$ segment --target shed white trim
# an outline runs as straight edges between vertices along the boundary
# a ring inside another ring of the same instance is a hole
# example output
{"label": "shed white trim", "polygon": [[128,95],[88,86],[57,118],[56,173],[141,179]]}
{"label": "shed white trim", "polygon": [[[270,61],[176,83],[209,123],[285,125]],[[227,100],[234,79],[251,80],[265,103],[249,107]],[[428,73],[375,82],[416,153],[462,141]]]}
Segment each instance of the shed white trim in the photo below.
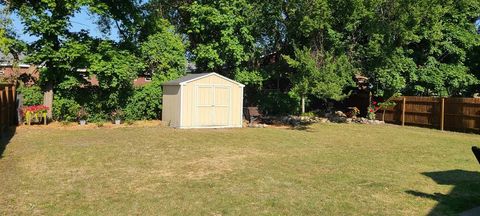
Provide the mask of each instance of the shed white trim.
{"label": "shed white trim", "polygon": [[242,85],[240,93],[241,94],[240,99],[240,125],[243,126],[243,108],[244,92],[244,88]]}
{"label": "shed white trim", "polygon": [[182,119],[183,121],[183,110],[184,112],[183,104],[184,94],[183,87],[185,86],[181,85],[180,85],[179,89],[180,93],[180,108],[179,121],[179,125],[177,126],[181,126],[183,124]]}

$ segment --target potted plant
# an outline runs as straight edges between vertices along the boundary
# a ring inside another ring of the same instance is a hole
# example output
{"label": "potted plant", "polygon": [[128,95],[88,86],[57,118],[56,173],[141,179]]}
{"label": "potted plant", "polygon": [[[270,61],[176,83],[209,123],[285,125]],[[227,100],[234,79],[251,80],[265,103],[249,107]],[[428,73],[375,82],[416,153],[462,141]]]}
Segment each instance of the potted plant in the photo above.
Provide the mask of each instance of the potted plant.
{"label": "potted plant", "polygon": [[86,125],[86,121],[88,117],[88,113],[86,111],[84,107],[81,107],[79,111],[77,113],[77,117],[79,121],[80,125]]}
{"label": "potted plant", "polygon": [[121,123],[121,121],[124,116],[124,111],[123,113],[122,109],[118,108],[112,112],[111,115],[112,120],[116,125],[120,125]]}

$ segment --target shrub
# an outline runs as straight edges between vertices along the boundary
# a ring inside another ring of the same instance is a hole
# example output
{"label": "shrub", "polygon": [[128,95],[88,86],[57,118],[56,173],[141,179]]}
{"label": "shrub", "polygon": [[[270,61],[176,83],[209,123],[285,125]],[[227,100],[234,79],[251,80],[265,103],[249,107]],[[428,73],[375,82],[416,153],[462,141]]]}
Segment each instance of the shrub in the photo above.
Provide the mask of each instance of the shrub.
{"label": "shrub", "polygon": [[77,102],[71,99],[68,99],[57,97],[54,98],[53,109],[53,118],[58,121],[75,121],[77,118],[77,114],[81,107]]}
{"label": "shrub", "polygon": [[110,117],[106,114],[100,111],[90,111],[87,118],[89,122],[91,122],[98,123],[107,121],[109,118]]}
{"label": "shrub", "polygon": [[135,89],[133,95],[129,99],[127,105],[124,110],[127,119],[134,120],[142,120],[159,119],[162,106],[162,88],[161,84],[166,81],[175,79],[181,76],[184,73],[173,71],[169,71],[171,72],[165,73],[155,74],[151,82],[144,86]]}
{"label": "shrub", "polygon": [[22,94],[23,98],[23,105],[26,106],[30,106],[43,104],[43,93],[40,87],[38,86],[24,87],[26,86],[21,85],[17,90],[19,94]]}
{"label": "shrub", "polygon": [[154,119],[158,118],[161,110],[162,90],[160,85],[152,82],[142,87],[136,88],[133,94],[130,98],[125,109],[125,113],[126,119],[132,120],[147,119]]}
{"label": "shrub", "polygon": [[112,121],[118,120],[122,120],[123,119],[125,115],[122,109],[118,108],[112,112],[110,116]]}
{"label": "shrub", "polygon": [[77,113],[77,119],[80,120],[86,120],[88,117],[88,113],[84,107],[81,107]]}
{"label": "shrub", "polygon": [[299,99],[291,97],[288,93],[284,93],[277,91],[270,91],[259,95],[259,99],[257,99],[260,110],[267,115],[286,115],[291,114],[298,113],[298,109]]}

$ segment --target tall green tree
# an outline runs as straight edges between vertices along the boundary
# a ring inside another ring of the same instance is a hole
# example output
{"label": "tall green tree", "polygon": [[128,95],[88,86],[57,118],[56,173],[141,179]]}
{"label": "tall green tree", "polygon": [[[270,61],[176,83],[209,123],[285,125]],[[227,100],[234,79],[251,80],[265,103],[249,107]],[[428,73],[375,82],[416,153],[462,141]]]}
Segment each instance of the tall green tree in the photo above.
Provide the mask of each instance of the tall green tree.
{"label": "tall green tree", "polygon": [[327,99],[340,100],[349,94],[345,90],[353,85],[352,79],[355,69],[350,63],[347,56],[341,55],[337,57],[327,53],[321,55],[318,53],[312,52],[312,50],[308,48],[299,49],[295,47],[294,57],[287,56],[283,56],[289,66],[295,70],[290,77],[293,86],[290,92],[301,98],[301,112],[305,113],[305,101],[308,96],[311,95],[320,99],[327,100]]}
{"label": "tall green tree", "polygon": [[187,62],[186,57],[186,47],[180,35],[175,31],[173,26],[165,19],[158,19],[156,26],[157,32],[147,37],[146,41],[142,43],[140,50],[144,59],[148,65],[150,72],[154,74],[162,74],[175,73],[182,76],[186,71]]}
{"label": "tall green tree", "polygon": [[97,50],[94,54],[90,56],[90,63],[89,72],[95,75],[98,80],[100,91],[100,99],[102,100],[96,103],[103,105],[100,110],[111,111],[118,107],[123,107],[127,104],[128,97],[133,87],[133,81],[145,66],[139,58],[124,50],[120,50],[111,43],[103,40],[98,46]]}
{"label": "tall green tree", "polygon": [[126,107],[126,113],[128,118],[133,119],[151,119],[158,118],[162,107],[162,88],[161,83],[178,78],[186,73],[187,62],[186,55],[186,47],[181,37],[167,19],[159,18],[155,25],[156,33],[148,36],[146,41],[142,43],[140,49],[142,54],[143,60],[147,65],[148,71],[152,76],[152,81],[143,87],[136,88]]}
{"label": "tall green tree", "polygon": [[231,1],[223,0],[218,1],[206,0],[204,1],[194,1],[193,3],[184,5],[180,8],[184,23],[183,30],[188,35],[191,53],[198,68],[203,71],[216,71],[227,75],[233,77],[235,73],[241,71],[246,67],[248,62],[253,56],[255,39],[252,35],[253,25],[250,18],[250,13],[252,6],[247,0],[235,0]]}
{"label": "tall green tree", "polygon": [[[53,103],[53,90],[54,86],[62,81],[66,75],[75,70],[79,66],[70,64],[77,61],[76,59],[80,56],[77,52],[76,45],[72,51],[68,43],[76,33],[69,32],[70,20],[81,7],[88,5],[89,0],[49,0],[35,1],[13,0],[9,2],[8,7],[19,15],[27,33],[38,38],[31,46],[32,52],[29,56],[32,63],[40,64],[45,63],[45,67],[42,71],[42,73],[47,93],[45,105],[52,107]],[[49,117],[51,117],[51,110],[49,110]]]}

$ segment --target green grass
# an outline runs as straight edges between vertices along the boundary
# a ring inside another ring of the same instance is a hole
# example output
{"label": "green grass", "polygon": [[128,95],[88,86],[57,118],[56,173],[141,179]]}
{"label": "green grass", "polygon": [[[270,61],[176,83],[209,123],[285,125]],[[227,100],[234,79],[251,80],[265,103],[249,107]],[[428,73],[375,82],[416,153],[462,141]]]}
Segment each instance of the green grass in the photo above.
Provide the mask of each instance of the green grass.
{"label": "green grass", "polygon": [[0,159],[0,214],[11,215],[64,215],[271,215],[400,215],[455,214],[480,204],[480,168],[469,148],[474,144],[480,144],[480,135],[454,133],[420,128],[383,125],[316,124],[305,130],[267,128],[263,129],[179,130],[162,127],[139,127],[84,129],[80,130],[25,127],[19,128]]}

